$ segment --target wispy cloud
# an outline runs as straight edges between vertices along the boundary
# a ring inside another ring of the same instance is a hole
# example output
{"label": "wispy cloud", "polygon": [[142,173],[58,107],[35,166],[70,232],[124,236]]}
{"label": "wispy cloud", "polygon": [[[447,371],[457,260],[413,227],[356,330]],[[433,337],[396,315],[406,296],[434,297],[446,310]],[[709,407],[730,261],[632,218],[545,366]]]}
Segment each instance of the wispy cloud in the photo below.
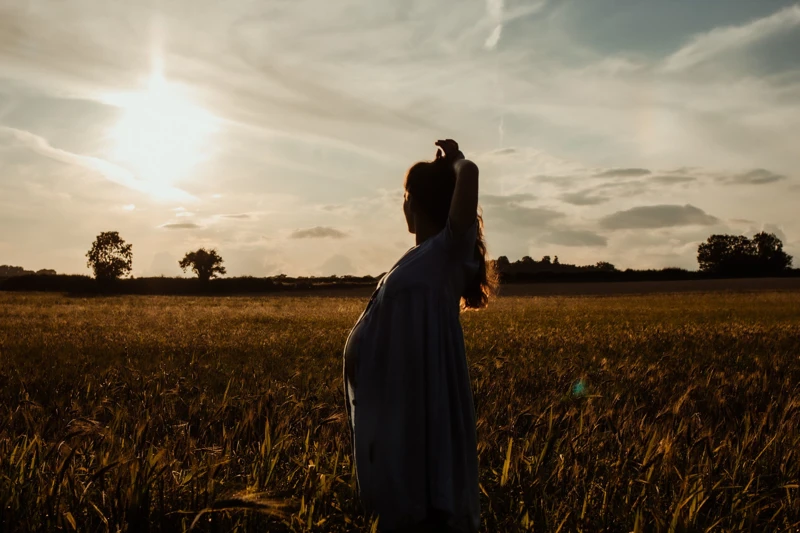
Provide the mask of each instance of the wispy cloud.
{"label": "wispy cloud", "polygon": [[731,176],[722,180],[725,182],[731,184],[740,184],[761,185],[779,182],[787,179],[787,175],[778,174],[765,169],[755,169],[748,172]]}
{"label": "wispy cloud", "polygon": [[494,49],[497,45],[502,35],[503,23],[504,0],[486,0],[487,12],[487,16],[492,29],[491,33],[487,38],[484,45],[487,49]]}
{"label": "wispy cloud", "polygon": [[599,222],[601,227],[614,230],[619,229],[649,229],[696,225],[705,226],[718,223],[719,219],[706,213],[701,209],[688,204],[683,206],[677,205],[663,205],[643,206],[617,212],[602,218]]}
{"label": "wispy cloud", "polygon": [[315,239],[324,238],[341,239],[347,237],[347,234],[341,231],[331,227],[326,227],[319,226],[311,228],[294,230],[289,237],[292,239],[308,239],[310,238]]}
{"label": "wispy cloud", "polygon": [[583,230],[558,229],[542,235],[540,239],[542,243],[573,247],[602,247],[607,246],[608,238],[591,231]]}
{"label": "wispy cloud", "polygon": [[598,177],[608,178],[615,177],[639,177],[650,174],[652,172],[647,169],[637,168],[623,168],[619,169],[613,169],[605,170],[595,175]]}
{"label": "wispy cloud", "polygon": [[723,54],[736,55],[743,48],[774,35],[794,30],[800,27],[800,5],[793,5],[784,8],[766,17],[754,20],[746,24],[740,25],[715,28],[706,33],[695,36],[688,44],[672,54],[664,61],[663,69],[668,72],[682,71],[711,61]]}
{"label": "wispy cloud", "polygon": [[4,136],[40,155],[47,158],[67,164],[81,167],[94,172],[115,183],[132,190],[138,191],[159,199],[167,199],[179,201],[190,201],[195,199],[192,195],[177,188],[158,183],[137,179],[133,173],[124,168],[99,158],[77,154],[51,146],[47,140],[30,132],[4,126],[0,126],[0,138]]}
{"label": "wispy cloud", "polygon": [[165,223],[158,227],[166,229],[176,230],[187,229],[198,229],[202,227],[198,224],[192,223]]}
{"label": "wispy cloud", "polygon": [[593,189],[588,189],[575,192],[565,193],[558,197],[563,201],[570,204],[581,206],[585,206],[596,205],[608,202],[609,200],[608,196],[597,195]]}

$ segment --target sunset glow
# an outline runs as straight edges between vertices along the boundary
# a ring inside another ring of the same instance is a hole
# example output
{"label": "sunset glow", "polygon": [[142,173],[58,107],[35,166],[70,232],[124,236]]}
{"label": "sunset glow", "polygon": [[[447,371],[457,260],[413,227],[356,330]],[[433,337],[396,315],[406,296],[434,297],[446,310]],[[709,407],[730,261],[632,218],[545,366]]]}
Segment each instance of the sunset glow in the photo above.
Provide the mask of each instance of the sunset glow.
{"label": "sunset glow", "polygon": [[188,178],[191,170],[205,158],[211,137],[217,130],[217,121],[211,114],[190,103],[159,74],[154,74],[145,92],[112,96],[108,99],[126,111],[111,133],[114,144],[112,158],[134,172],[142,179],[161,184],[174,183]]}

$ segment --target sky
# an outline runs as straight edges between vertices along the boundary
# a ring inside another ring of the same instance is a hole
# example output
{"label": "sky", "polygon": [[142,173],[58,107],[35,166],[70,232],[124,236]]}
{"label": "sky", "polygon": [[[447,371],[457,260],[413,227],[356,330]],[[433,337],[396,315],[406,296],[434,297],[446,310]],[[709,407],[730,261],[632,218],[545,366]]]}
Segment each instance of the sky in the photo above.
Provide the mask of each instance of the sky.
{"label": "sky", "polygon": [[133,275],[179,275],[178,259],[199,246],[217,248],[231,276],[361,274],[384,273],[414,243],[402,215],[402,179],[414,162],[433,158],[435,139],[454,138],[481,169],[481,201],[491,256],[558,256],[562,263],[612,262],[619,268],[696,267],[696,246],[713,233],[775,232],[800,261],[800,3],[769,0],[532,0],[269,0],[145,0],[138,2],[99,0],[0,0],[0,263],[88,275],[85,254],[100,231],[116,231],[133,246]]}

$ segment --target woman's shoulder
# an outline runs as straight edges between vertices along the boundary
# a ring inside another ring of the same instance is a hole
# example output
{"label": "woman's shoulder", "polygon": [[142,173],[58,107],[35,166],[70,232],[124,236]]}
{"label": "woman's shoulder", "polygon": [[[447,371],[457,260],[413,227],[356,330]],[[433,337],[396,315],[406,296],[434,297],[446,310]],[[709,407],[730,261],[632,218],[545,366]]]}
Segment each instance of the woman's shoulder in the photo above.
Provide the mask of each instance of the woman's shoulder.
{"label": "woman's shoulder", "polygon": [[409,252],[396,264],[384,278],[381,283],[384,292],[388,295],[395,295],[401,291],[418,290],[427,290],[440,286],[446,273],[446,259],[440,248],[434,245],[436,243],[427,241]]}

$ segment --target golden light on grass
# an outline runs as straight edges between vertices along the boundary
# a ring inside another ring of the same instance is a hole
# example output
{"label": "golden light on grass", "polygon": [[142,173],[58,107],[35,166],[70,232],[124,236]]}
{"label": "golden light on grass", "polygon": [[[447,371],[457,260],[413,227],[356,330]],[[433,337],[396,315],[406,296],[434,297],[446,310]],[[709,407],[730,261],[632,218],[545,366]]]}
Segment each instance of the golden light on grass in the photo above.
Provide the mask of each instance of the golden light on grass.
{"label": "golden light on grass", "polygon": [[[0,531],[190,531],[348,532],[377,530],[375,521],[358,504],[349,432],[343,406],[341,352],[347,333],[366,303],[359,298],[225,297],[132,297],[82,298],[53,295],[0,294]],[[483,531],[731,531],[800,531],[800,397],[800,292],[767,293],[531,298],[500,297],[485,311],[462,315],[476,409]]]}

